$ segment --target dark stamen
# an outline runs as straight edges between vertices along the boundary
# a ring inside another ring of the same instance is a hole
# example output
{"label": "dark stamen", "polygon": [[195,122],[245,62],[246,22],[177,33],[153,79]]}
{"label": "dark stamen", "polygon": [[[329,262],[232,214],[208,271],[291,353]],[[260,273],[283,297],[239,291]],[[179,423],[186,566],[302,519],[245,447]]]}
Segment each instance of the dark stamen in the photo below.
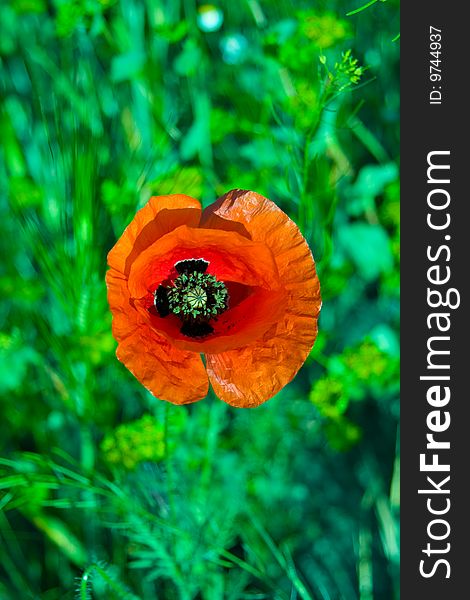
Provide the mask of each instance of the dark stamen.
{"label": "dark stamen", "polygon": [[208,335],[214,331],[213,327],[206,322],[191,322],[187,321],[189,322],[184,322],[180,330],[181,333],[186,336],[195,338],[200,337],[204,337]]}
{"label": "dark stamen", "polygon": [[205,273],[209,265],[209,262],[201,258],[199,259],[190,259],[179,261],[174,265],[176,270],[180,274],[193,272],[192,273],[200,272],[198,273]]}
{"label": "dark stamen", "polygon": [[168,295],[168,290],[163,285],[159,285],[159,286],[154,295],[155,296],[154,303],[156,308],[158,312],[161,317],[167,317],[170,313],[170,309]]}
{"label": "dark stamen", "polygon": [[228,292],[224,283],[217,280],[215,276],[205,273],[210,263],[201,258],[178,261],[174,266],[179,275],[168,286],[160,285],[154,293],[154,303],[160,317],[166,317],[171,313],[177,316],[182,322],[181,333],[189,337],[201,338],[213,333],[214,329],[210,322],[216,320],[217,316],[228,309]]}

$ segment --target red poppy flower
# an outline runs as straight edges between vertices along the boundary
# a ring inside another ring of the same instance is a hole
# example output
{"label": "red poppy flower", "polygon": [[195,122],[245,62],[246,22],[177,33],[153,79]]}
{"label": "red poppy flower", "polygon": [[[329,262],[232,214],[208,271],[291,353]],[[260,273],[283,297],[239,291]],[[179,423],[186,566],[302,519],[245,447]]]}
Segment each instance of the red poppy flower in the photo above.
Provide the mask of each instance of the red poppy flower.
{"label": "red poppy flower", "polygon": [[154,197],[139,211],[108,255],[110,269],[107,273],[108,298],[113,317],[113,334],[118,342],[117,357],[153,395],[178,405],[193,402],[206,396],[210,381],[217,396],[235,407],[254,407],[269,399],[293,378],[305,360],[316,338],[318,316],[321,304],[319,284],[312,255],[298,228],[273,202],[252,191],[232,190],[203,211],[198,201],[184,194]]}

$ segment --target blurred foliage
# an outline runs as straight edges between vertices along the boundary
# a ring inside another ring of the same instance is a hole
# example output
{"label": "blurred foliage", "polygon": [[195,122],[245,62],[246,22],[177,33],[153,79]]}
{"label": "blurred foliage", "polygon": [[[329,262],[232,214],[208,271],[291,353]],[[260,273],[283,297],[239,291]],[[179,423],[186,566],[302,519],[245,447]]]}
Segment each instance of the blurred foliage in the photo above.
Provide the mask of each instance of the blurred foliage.
{"label": "blurred foliage", "polygon": [[[0,132],[0,293],[0,598],[7,600],[87,598],[244,599],[386,600],[398,598],[399,439],[398,424],[399,216],[398,149],[399,135],[398,0],[365,3],[342,0],[250,0],[212,4],[186,0],[8,0],[0,4]],[[233,187],[256,190],[272,199],[299,224],[316,257],[322,287],[323,305],[317,344],[295,380],[273,399],[255,410],[234,410],[211,396],[192,406],[176,407],[153,398],[116,359],[104,282],[107,253],[135,213],[152,194],[185,193],[202,199],[205,205]]]}
{"label": "blurred foliage", "polygon": [[145,415],[140,419],[128,424],[121,424],[113,432],[106,435],[100,445],[105,459],[109,464],[122,466],[128,469],[133,469],[139,464],[146,461],[157,462],[163,459],[165,455],[164,433],[163,428],[159,422],[149,415]]}

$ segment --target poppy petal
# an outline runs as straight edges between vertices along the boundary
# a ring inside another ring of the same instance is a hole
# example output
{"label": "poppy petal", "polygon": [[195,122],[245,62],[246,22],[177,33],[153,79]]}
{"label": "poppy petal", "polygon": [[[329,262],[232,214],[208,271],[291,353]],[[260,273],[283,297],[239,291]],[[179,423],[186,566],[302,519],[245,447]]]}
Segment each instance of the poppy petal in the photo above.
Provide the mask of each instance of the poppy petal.
{"label": "poppy petal", "polygon": [[200,354],[179,350],[148,327],[141,327],[120,343],[117,350],[117,357],[150,392],[158,398],[179,405],[195,402],[205,397],[208,391],[208,378]]}
{"label": "poppy petal", "polygon": [[220,353],[206,355],[209,378],[216,394],[223,400],[234,406],[245,407],[254,407],[269,399],[292,380],[304,362],[314,343],[317,333],[317,321],[321,305],[320,288],[313,258],[306,242],[296,224],[271,201],[256,193],[240,190],[232,190],[203,212],[201,226],[208,227],[217,222],[220,227],[220,219],[238,222],[244,227],[253,241],[265,243],[273,253],[281,280],[287,292],[287,301],[284,316],[254,343],[248,346]]}
{"label": "poppy petal", "polygon": [[175,195],[157,196],[151,197],[147,204],[139,210],[118,241],[108,254],[108,265],[127,276],[134,261],[145,249],[167,233],[182,225],[197,227],[201,216],[201,206],[198,200],[186,195],[174,194]]}
{"label": "poppy petal", "polygon": [[107,272],[108,299],[113,315],[112,329],[114,337],[118,342],[117,357],[151,393],[157,397],[175,404],[185,404],[199,400],[207,395],[208,387],[208,377],[199,354],[178,349],[171,344],[162,336],[153,331],[133,305],[127,287],[127,280],[113,268]]}
{"label": "poppy petal", "polygon": [[255,289],[250,296],[234,308],[220,315],[210,323],[214,331],[206,337],[194,338],[185,336],[181,331],[181,321],[174,315],[161,318],[150,313],[145,307],[145,302],[136,301],[135,305],[140,312],[142,319],[150,323],[153,329],[167,338],[169,342],[179,349],[201,353],[212,353],[221,352],[245,346],[257,340],[261,336],[275,323],[283,317],[286,301],[286,292],[282,289],[270,292],[260,289]]}
{"label": "poppy petal", "polygon": [[[199,202],[191,197],[180,195],[155,197],[138,213],[107,257],[111,268],[107,274],[108,297],[113,316],[113,334],[119,343],[117,356],[136,377],[157,397],[178,404],[193,402],[207,395],[209,378],[218,397],[234,406],[245,407],[257,406],[275,394],[294,377],[311,349],[317,333],[317,321],[321,304],[319,284],[312,255],[298,228],[274,203],[254,192],[233,189],[202,213]],[[178,339],[168,330],[155,326],[159,314],[152,315],[147,305],[150,298],[152,307],[155,288],[178,262],[201,258],[208,262],[207,272],[231,284],[236,304],[216,321],[217,330],[205,340]],[[199,353],[206,352],[206,369]]]}
{"label": "poppy petal", "polygon": [[[234,232],[190,228],[182,225],[142,252],[133,264],[129,274],[128,286],[132,301],[144,320],[168,338],[173,344],[181,349],[199,352],[218,352],[243,346],[254,341],[282,317],[287,294],[279,279],[276,264],[272,254],[265,244],[256,243]],[[149,313],[149,298],[178,261],[184,261],[192,257],[202,258],[208,262],[207,272],[216,275],[221,281],[236,282],[250,288],[250,295],[242,302],[217,318],[214,335],[196,340],[183,335],[177,319],[163,318]]]}
{"label": "poppy petal", "polygon": [[270,250],[265,244],[254,242],[236,233],[209,229],[194,228],[183,225],[161,238],[155,243],[143,250],[133,263],[129,273],[129,290],[132,298],[141,298],[149,292],[153,292],[156,285],[166,279],[176,263],[189,258],[202,258],[210,263],[206,272],[216,276],[219,280],[240,282],[246,285],[258,286],[268,289],[278,289],[281,285],[277,270],[276,263]]}
{"label": "poppy petal", "polygon": [[316,319],[314,323],[310,317],[303,317],[305,322],[296,329],[289,331],[292,320],[287,314],[282,324],[276,325],[254,344],[242,348],[216,354],[206,354],[206,367],[209,379],[216,395],[224,401],[233,406],[247,408],[258,406],[272,397],[293,379],[304,362],[311,348],[317,332]]}
{"label": "poppy petal", "polygon": [[108,291],[108,302],[113,315],[112,328],[114,338],[119,342],[133,333],[144,321],[131,304],[131,300],[128,288],[127,278],[119,272],[114,269],[109,269],[106,275],[106,283]]}

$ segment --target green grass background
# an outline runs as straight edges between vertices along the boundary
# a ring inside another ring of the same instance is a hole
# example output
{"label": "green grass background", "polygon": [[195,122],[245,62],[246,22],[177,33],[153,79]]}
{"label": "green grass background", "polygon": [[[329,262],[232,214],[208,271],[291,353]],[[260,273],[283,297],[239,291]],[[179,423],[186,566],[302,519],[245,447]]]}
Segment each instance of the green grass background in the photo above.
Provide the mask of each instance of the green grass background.
{"label": "green grass background", "polygon": [[[371,2],[361,11],[361,0],[224,0],[209,8],[193,0],[9,0],[0,4],[1,109],[0,201],[0,599],[243,599],[385,600],[398,598],[399,442],[398,438],[399,200],[398,166],[399,116],[399,9],[397,0]],[[314,253],[322,286],[323,305],[317,343],[297,378],[269,402],[254,410],[232,409],[212,396],[191,406],[175,407],[152,397],[116,359],[105,287],[106,255],[140,206],[154,194],[183,193],[200,198],[205,205],[234,187],[254,190],[272,199],[299,224]]]}

